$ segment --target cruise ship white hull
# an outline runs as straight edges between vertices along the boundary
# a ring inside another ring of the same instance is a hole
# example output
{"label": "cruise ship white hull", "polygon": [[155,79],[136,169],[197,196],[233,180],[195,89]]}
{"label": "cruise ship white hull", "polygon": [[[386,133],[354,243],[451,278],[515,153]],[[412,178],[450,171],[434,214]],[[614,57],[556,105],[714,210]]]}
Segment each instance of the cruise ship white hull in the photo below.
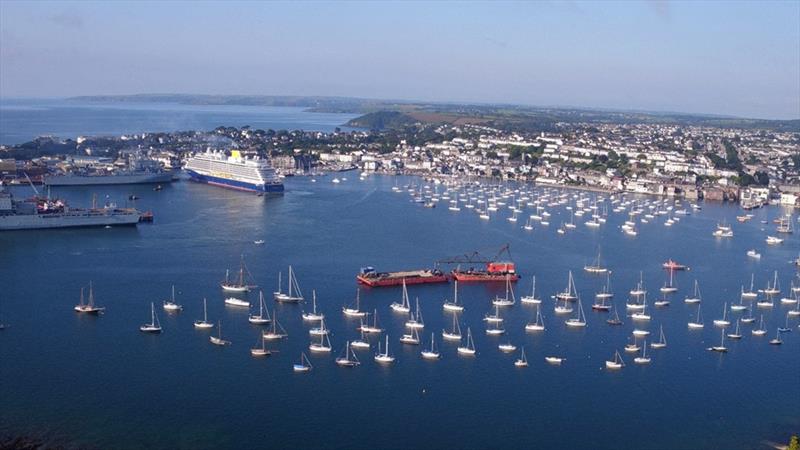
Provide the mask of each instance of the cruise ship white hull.
{"label": "cruise ship white hull", "polygon": [[140,214],[137,212],[117,212],[113,214],[105,214],[101,213],[97,214],[45,214],[17,215],[0,215],[0,231],[7,230],[44,229],[80,227],[121,226],[135,226],[140,221]]}

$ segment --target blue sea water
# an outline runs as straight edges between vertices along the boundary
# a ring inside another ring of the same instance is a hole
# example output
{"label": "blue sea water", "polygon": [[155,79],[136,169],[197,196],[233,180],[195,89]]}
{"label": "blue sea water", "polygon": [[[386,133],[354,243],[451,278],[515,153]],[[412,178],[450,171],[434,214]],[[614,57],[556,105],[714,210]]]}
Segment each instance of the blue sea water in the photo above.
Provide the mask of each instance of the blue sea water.
{"label": "blue sea water", "polygon": [[[736,223],[736,207],[710,203],[670,228],[662,225],[665,216],[643,226],[635,239],[619,232],[626,215],[614,214],[596,231],[582,225],[564,237],[556,233],[557,224],[570,219],[565,209],[552,209],[551,226],[526,231],[500,213],[491,221],[480,221],[474,212],[424,208],[390,189],[419,179],[373,176],[361,182],[352,171],[340,185],[329,179],[287,178],[285,196],[271,198],[179,181],[156,193],[148,186],[65,188],[52,191],[77,206],[90,204],[93,195],[123,203],[131,192],[141,197],[136,206],[155,211],[155,224],[123,229],[0,232],[0,320],[12,326],[0,334],[0,434],[42,436],[50,442],[77,447],[116,448],[469,448],[736,449],[765,448],[765,440],[785,441],[800,428],[800,331],[794,318],[781,346],[767,345],[790,307],[779,304],[763,312],[768,336],[750,336],[751,324],[743,327],[744,338],[723,355],[704,350],[719,342],[720,330],[711,324],[755,273],[756,286],[761,288],[777,269],[785,296],[796,271],[789,261],[798,255],[798,237],[791,234],[781,246],[766,246],[764,237],[775,225],[759,223],[785,212],[775,207],[757,210],[752,222]],[[482,317],[491,310],[490,299],[505,292],[502,286],[460,284],[459,298],[467,305],[460,324],[475,334],[476,358],[458,357],[455,344],[441,341],[441,331],[452,323],[440,304],[452,295],[452,284],[408,287],[412,302],[418,297],[424,314],[423,343],[435,332],[442,360],[421,360],[418,347],[399,344],[405,319],[388,308],[401,297],[400,288],[361,289],[362,309],[376,309],[398,363],[384,367],[371,360],[376,350],[356,351],[363,365],[349,370],[333,364],[347,341],[357,337],[357,321],[343,317],[341,307],[352,302],[356,293],[355,273],[366,264],[385,271],[432,266],[435,261],[479,249],[488,254],[507,243],[523,277],[515,288],[518,297],[528,292],[535,274],[547,331],[538,335],[523,331],[536,309],[519,304],[503,310],[507,335],[498,338],[485,335]],[[612,274],[615,305],[622,305],[642,272],[651,304],[667,277],[660,264],[670,257],[692,267],[676,276],[679,291],[668,308],[650,308],[651,323],[636,325],[656,332],[663,323],[669,347],[650,351],[652,365],[636,367],[630,354],[622,354],[629,365],[617,373],[606,370],[603,362],[624,347],[635,324],[626,316],[622,327],[606,325],[607,313],[592,312],[588,306],[606,278],[583,273],[582,267],[594,259],[599,245]],[[227,268],[237,269],[241,255],[290,337],[268,346],[279,352],[264,360],[251,357],[248,349],[257,345],[260,328],[247,323],[247,311],[224,306],[219,283]],[[279,273],[292,264],[305,295],[316,292],[319,309],[326,314],[334,353],[309,356],[315,368],[308,374],[293,374],[291,367],[312,340],[299,314],[311,305],[276,305],[270,298]],[[568,329],[548,298],[566,286],[568,270],[572,270],[588,316],[586,329]],[[185,311],[171,316],[158,309],[164,334],[144,336],[137,327],[149,320],[149,304],[168,298],[173,283]],[[202,298],[208,298],[209,320],[222,322],[223,336],[234,343],[225,349],[209,344],[209,332],[194,330],[191,322],[202,317]],[[108,308],[103,317],[78,316],[71,310],[88,281],[93,281],[98,303]],[[700,282],[705,330],[687,330],[696,308],[683,303],[696,278]],[[514,368],[518,353],[502,354],[496,345],[509,341],[525,348],[531,367]],[[733,223],[734,239],[715,239],[710,234],[721,220]],[[567,357],[561,367],[545,364],[547,354]],[[744,255],[751,247],[764,254],[759,262]]]}
{"label": "blue sea water", "polygon": [[174,103],[142,103],[84,102],[53,99],[5,99],[0,99],[0,144],[17,144],[27,142],[38,136],[47,135],[73,139],[80,135],[97,136],[107,136],[146,132],[164,132],[184,130],[211,130],[219,126],[250,126],[254,128],[320,131],[332,131],[358,115],[350,114],[309,112],[306,108],[214,105],[185,105]]}

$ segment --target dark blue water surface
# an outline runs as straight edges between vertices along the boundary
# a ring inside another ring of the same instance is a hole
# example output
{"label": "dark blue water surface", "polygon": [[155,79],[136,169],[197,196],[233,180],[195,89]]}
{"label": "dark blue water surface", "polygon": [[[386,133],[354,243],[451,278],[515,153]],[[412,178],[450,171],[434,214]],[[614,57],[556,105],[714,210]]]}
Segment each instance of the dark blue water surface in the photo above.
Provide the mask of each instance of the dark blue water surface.
{"label": "dark blue water surface", "polygon": [[[796,270],[789,262],[799,251],[796,234],[778,246],[766,246],[764,238],[775,226],[759,223],[783,212],[774,207],[756,211],[754,221],[736,223],[737,207],[711,204],[671,227],[662,226],[665,216],[640,227],[639,237],[626,237],[618,228],[628,216],[615,214],[597,231],[581,225],[566,237],[556,234],[557,225],[568,218],[567,210],[552,208],[551,226],[527,231],[505,220],[506,211],[486,223],[470,210],[427,209],[410,201],[409,194],[391,192],[396,178],[373,176],[362,182],[351,172],[345,182],[333,185],[329,177],[288,179],[284,197],[268,198],[180,181],[154,193],[149,186],[66,188],[53,191],[77,205],[89,205],[93,194],[123,202],[131,192],[140,196],[137,207],[154,210],[156,223],[136,228],[14,232],[0,233],[0,319],[12,326],[0,333],[0,428],[2,434],[43,436],[60,444],[106,448],[548,448],[635,449],[762,448],[766,440],[785,440],[800,428],[800,334],[795,318],[782,346],[767,345],[790,307],[778,304],[764,313],[768,336],[752,337],[752,325],[743,326],[744,338],[723,355],[704,350],[719,342],[720,332],[712,323],[754,274],[761,288],[777,269],[785,296]],[[398,288],[362,289],[362,309],[377,309],[398,363],[383,367],[371,360],[375,350],[358,352],[363,364],[353,370],[334,365],[346,341],[357,337],[357,321],[343,317],[340,307],[354,300],[356,273],[363,264],[393,270],[431,266],[436,260],[481,249],[498,249],[507,242],[522,275],[516,294],[528,292],[535,273],[547,330],[541,334],[524,333],[535,308],[518,304],[504,310],[506,336],[488,337],[481,319],[490,309],[490,299],[505,290],[500,286],[462,284],[459,297],[466,305],[461,328],[472,327],[478,356],[459,357],[454,344],[441,341],[441,330],[450,326],[450,315],[440,305],[452,293],[452,284],[408,287],[412,299],[419,297],[425,319],[424,342],[434,331],[443,355],[440,361],[421,360],[418,347],[398,343],[406,319],[388,309],[401,296]],[[311,341],[299,306],[268,303],[289,333],[289,339],[268,345],[279,352],[264,360],[249,356],[261,330],[247,322],[247,311],[224,306],[219,283],[227,268],[237,268],[242,253],[256,281],[269,293],[277,288],[277,273],[292,263],[305,294],[316,288],[319,309],[327,314],[334,351],[331,355],[310,355],[314,370],[296,375],[290,368]],[[635,324],[628,317],[620,328],[606,325],[607,313],[593,313],[588,306],[605,278],[587,275],[581,268],[595,256],[599,244],[612,271],[615,304],[622,305],[642,270],[653,301],[666,278],[660,263],[671,257],[692,267],[677,275],[678,292],[669,308],[652,309],[651,332],[664,325],[669,347],[651,351],[652,365],[635,366],[629,353],[625,369],[609,373],[603,363],[626,344]],[[571,268],[589,316],[586,329],[568,329],[555,313],[549,296],[564,288]],[[158,310],[165,332],[161,335],[143,335],[137,327],[149,319],[149,304],[168,298],[173,283],[185,311],[173,316]],[[222,320],[224,335],[234,343],[224,348],[210,345],[207,332],[193,329],[192,322],[202,316],[202,297],[208,298],[209,320]],[[101,318],[74,314],[80,289],[92,280],[98,303],[109,308]],[[700,280],[705,330],[687,330],[696,308],[683,302],[695,279]],[[519,355],[499,353],[497,345],[508,340],[526,349],[531,366],[521,370],[512,364]],[[734,224],[735,238],[719,240],[710,235],[721,219]],[[546,354],[568,358],[560,368],[544,362]],[[764,254],[759,262],[746,257],[751,247]],[[419,180],[399,178],[400,185]]]}
{"label": "dark blue water surface", "polygon": [[207,105],[185,105],[173,103],[127,103],[84,102],[60,100],[2,99],[0,103],[0,144],[16,144],[26,142],[40,135],[49,135],[73,139],[80,135],[101,136],[148,132],[165,132],[183,130],[210,130],[220,126],[232,126],[239,127],[248,125],[254,128],[273,129],[332,131],[357,115],[349,114],[308,112],[306,108],[288,107],[278,107]]}

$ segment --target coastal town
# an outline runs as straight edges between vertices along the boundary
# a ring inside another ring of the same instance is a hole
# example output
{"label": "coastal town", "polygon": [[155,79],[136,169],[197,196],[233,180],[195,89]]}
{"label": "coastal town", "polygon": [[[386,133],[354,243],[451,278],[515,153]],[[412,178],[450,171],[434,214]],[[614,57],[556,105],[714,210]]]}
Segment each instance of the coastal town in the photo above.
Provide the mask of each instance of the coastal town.
{"label": "coastal town", "polygon": [[164,170],[178,170],[190,155],[210,149],[228,151],[236,148],[244,155],[269,155],[280,176],[318,175],[332,171],[357,170],[367,172],[413,174],[431,178],[513,180],[540,184],[612,192],[626,192],[718,201],[738,202],[748,210],[770,203],[791,206],[800,206],[800,133],[792,131],[665,124],[624,123],[558,123],[555,131],[540,132],[504,129],[473,123],[434,123],[416,122],[396,128],[375,130],[343,128],[328,132],[253,129],[249,127],[219,127],[210,131],[189,131],[165,133],[146,133],[108,137],[78,136],[74,140],[43,136],[25,144],[0,146],[0,177],[10,184],[40,183],[48,176],[90,169],[107,173],[131,167],[133,160],[157,161]]}

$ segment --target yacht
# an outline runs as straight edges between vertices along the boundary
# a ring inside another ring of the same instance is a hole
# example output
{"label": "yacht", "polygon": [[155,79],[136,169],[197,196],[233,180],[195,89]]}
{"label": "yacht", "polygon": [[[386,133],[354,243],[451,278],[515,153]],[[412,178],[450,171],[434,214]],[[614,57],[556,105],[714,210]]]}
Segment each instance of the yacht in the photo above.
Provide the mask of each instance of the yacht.
{"label": "yacht", "polygon": [[163,309],[168,312],[179,312],[183,310],[183,306],[175,302],[175,289],[173,284],[172,289],[171,299],[163,301]]}
{"label": "yacht", "polygon": [[440,354],[436,348],[435,343],[435,337],[434,333],[431,333],[431,344],[430,349],[421,351],[422,358],[427,359],[440,359]]}
{"label": "yacht", "polygon": [[609,369],[622,369],[624,366],[624,362],[621,355],[616,350],[613,359],[605,361],[605,367]]}
{"label": "yacht", "polygon": [[528,366],[528,362],[525,353],[524,347],[521,348],[521,353],[520,358],[515,361],[514,365],[517,367],[526,367]]}
{"label": "yacht", "polygon": [[279,271],[279,277],[278,290],[273,293],[274,300],[281,303],[298,303],[304,301],[304,299],[295,274],[291,265],[289,265],[288,272],[288,292],[284,293],[282,290],[282,273]]}
{"label": "yacht", "polygon": [[324,314],[318,312],[316,304],[316,295],[315,290],[312,290],[312,312],[304,312],[302,315],[303,320],[308,321],[319,321],[324,320]]}
{"label": "yacht", "polygon": [[468,327],[467,337],[466,344],[457,348],[457,353],[465,355],[475,355],[476,351],[475,352],[474,342],[471,333],[471,329]]}
{"label": "yacht", "polygon": [[386,338],[384,351],[385,352],[381,353],[381,349],[380,342],[378,344],[379,348],[378,349],[378,353],[374,357],[374,361],[381,363],[392,363],[395,361],[395,357],[389,354],[388,334],[387,333]]}
{"label": "yacht", "polygon": [[313,367],[309,359],[305,354],[301,352],[301,357],[299,363],[293,365],[293,372],[309,372]]}
{"label": "yacht", "polygon": [[454,282],[454,293],[453,302],[445,301],[443,305],[443,309],[450,311],[455,311],[460,312],[464,310],[463,304],[458,303],[458,282],[456,279]]}
{"label": "yacht", "polygon": [[357,289],[357,294],[354,308],[349,306],[345,306],[341,309],[345,315],[351,317],[364,317],[368,314],[366,312],[360,311],[360,289]]}
{"label": "yacht", "polygon": [[84,303],[84,289],[81,287],[80,303],[74,307],[75,312],[96,315],[101,314],[105,312],[105,307],[100,307],[96,306],[93,293],[93,287],[90,281],[89,288],[88,303]]}
{"label": "yacht", "polygon": [[154,308],[154,303],[151,302],[151,322],[140,326],[140,331],[147,333],[162,333],[162,328],[159,321]]}
{"label": "yacht", "polygon": [[407,313],[411,310],[410,305],[405,279],[403,279],[402,288],[402,299],[400,303],[395,302],[390,305],[390,307],[393,311],[403,313]]}
{"label": "yacht", "polygon": [[226,346],[231,345],[231,341],[223,339],[221,335],[221,321],[218,321],[217,332],[218,330],[218,336],[209,336],[209,341],[213,344],[219,346]]}
{"label": "yacht", "polygon": [[343,367],[355,367],[360,365],[356,355],[350,347],[349,341],[348,341],[345,348],[344,355],[339,357],[335,359],[336,364]]}
{"label": "yacht", "polygon": [[203,299],[204,309],[204,316],[203,320],[194,320],[194,327],[198,329],[209,329],[214,327],[213,323],[209,322],[207,318],[207,302],[206,298]]}
{"label": "yacht", "polygon": [[535,274],[532,278],[532,291],[530,296],[521,296],[520,302],[526,304],[540,304],[542,299],[537,298],[535,289],[536,287],[536,279]]}
{"label": "yacht", "polygon": [[248,321],[253,324],[260,325],[268,324],[271,320],[266,307],[263,295],[263,291],[259,291],[259,312],[257,315],[253,314],[249,314]]}

